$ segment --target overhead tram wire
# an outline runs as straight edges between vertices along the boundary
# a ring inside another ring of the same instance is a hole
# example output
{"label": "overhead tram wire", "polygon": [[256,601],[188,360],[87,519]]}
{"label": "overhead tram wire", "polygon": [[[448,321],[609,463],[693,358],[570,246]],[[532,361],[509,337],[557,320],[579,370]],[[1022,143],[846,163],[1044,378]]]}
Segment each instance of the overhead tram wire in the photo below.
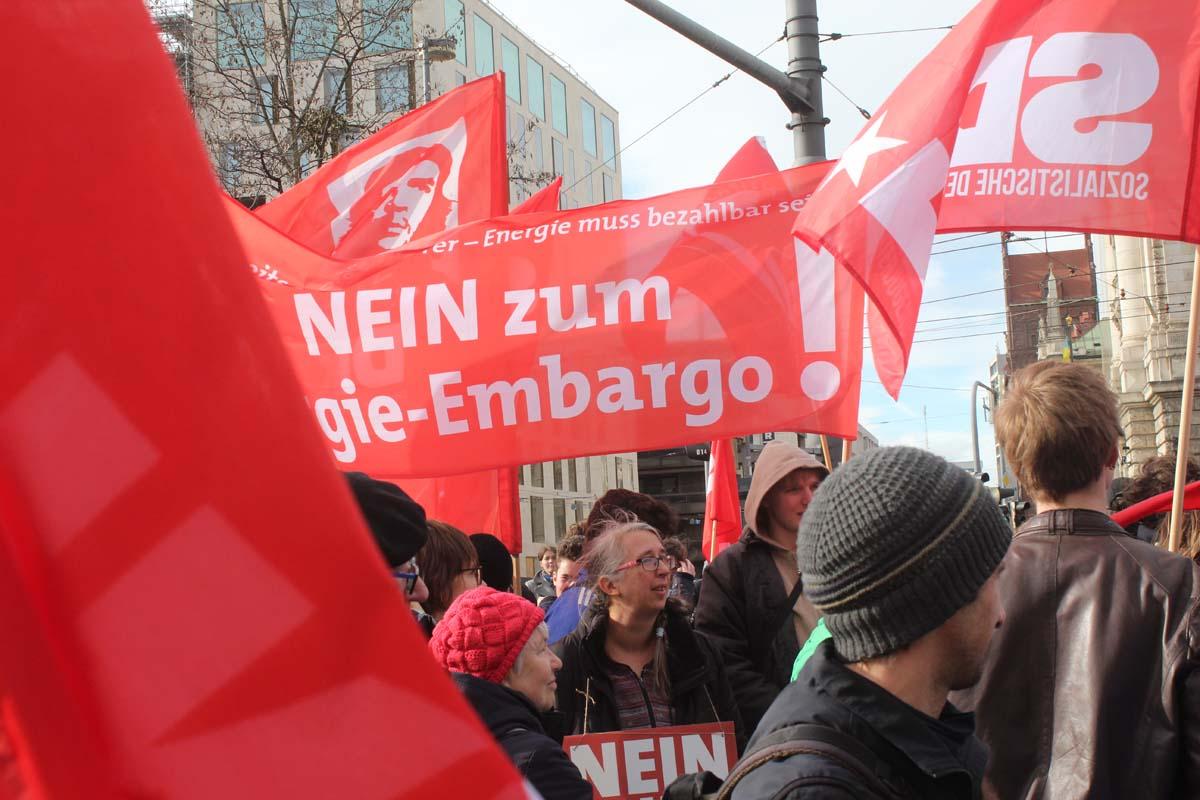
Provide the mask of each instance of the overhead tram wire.
{"label": "overhead tram wire", "polygon": [[954,25],[903,29],[876,31],[845,34],[833,32],[829,33],[818,33],[818,36],[825,38],[820,39],[820,43],[836,41],[847,38],[911,33],[949,30],[953,29]]}
{"label": "overhead tram wire", "polygon": [[[612,159],[602,161],[597,166],[570,185],[564,188],[563,191],[568,191],[584,182],[607,164],[615,162],[617,158],[628,149],[699,100],[708,93],[730,79],[741,70],[734,69],[717,80],[633,140],[625,144],[614,154]],[[760,56],[773,46],[786,39],[786,32],[772,41],[756,53],[756,57]]]}
{"label": "overhead tram wire", "polygon": [[856,109],[865,119],[870,120],[872,117],[871,113],[861,106],[856,103],[841,89],[829,79],[827,75],[822,75],[823,80]]}

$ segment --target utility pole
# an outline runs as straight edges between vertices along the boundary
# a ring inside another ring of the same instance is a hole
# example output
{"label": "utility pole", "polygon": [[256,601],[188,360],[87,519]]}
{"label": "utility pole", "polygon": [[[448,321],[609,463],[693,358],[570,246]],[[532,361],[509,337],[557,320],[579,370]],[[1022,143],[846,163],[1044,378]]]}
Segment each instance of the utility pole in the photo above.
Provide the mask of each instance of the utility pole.
{"label": "utility pole", "polygon": [[825,160],[824,128],[828,121],[823,115],[821,78],[824,68],[820,62],[817,26],[816,0],[785,0],[786,21],[785,25],[788,53],[788,73],[784,73],[657,0],[625,0],[630,4],[777,92],[792,115],[787,127],[793,132],[795,165]]}
{"label": "utility pole", "polygon": [[825,68],[820,62],[818,24],[816,0],[785,0],[787,18],[785,28],[788,58],[788,76],[793,80],[798,80],[806,87],[808,110],[794,110],[788,127],[793,131],[794,163],[798,166],[826,159],[825,128],[829,121],[823,114],[822,77]]}

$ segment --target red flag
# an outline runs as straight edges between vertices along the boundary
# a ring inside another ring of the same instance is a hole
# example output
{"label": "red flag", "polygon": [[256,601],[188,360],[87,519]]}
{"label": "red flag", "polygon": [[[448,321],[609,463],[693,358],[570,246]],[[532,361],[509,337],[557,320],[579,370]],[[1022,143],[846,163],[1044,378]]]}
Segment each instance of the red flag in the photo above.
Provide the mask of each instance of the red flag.
{"label": "red flag", "polygon": [[[464,85],[398,119],[323,166],[320,170],[258,210],[258,217],[280,228],[292,239],[322,255],[345,259],[400,248],[410,239],[439,233],[451,226],[506,213],[508,176],[504,145],[504,106],[503,73]],[[429,518],[449,523],[469,532],[493,532],[514,555],[521,552],[522,540],[516,475],[511,469],[435,478],[403,480],[402,487],[424,507]],[[375,227],[377,218],[399,223],[402,229],[392,235]],[[278,261],[268,253],[254,253],[254,262],[266,264]],[[394,480],[396,475],[384,467],[372,473],[374,478]],[[376,217],[385,204],[389,215]],[[331,277],[337,265],[327,261]]]}
{"label": "red flag", "polygon": [[724,548],[738,540],[742,531],[742,517],[736,471],[736,465],[732,443],[729,439],[713,441],[706,469],[706,496],[703,529],[703,549],[707,560],[711,562]]}
{"label": "red flag", "polygon": [[1099,231],[1195,241],[1200,238],[1200,215],[1189,213],[1195,194],[1197,88],[1200,83],[1200,53],[1192,44],[1200,34],[1200,20],[1192,4],[1154,0],[1134,4],[1112,0],[984,0],[901,83],[843,155],[825,183],[797,217],[795,234],[811,245],[822,245],[859,277],[898,346],[901,374],[908,360],[934,231],[1017,229]]}
{"label": "red flag", "polygon": [[563,180],[563,176],[558,176],[549,184],[531,196],[511,211],[512,214],[526,214],[558,210],[560,193]]}
{"label": "red flag", "polygon": [[508,185],[505,143],[503,72],[468,83],[401,117],[321,167],[310,176],[256,211],[258,215],[288,236],[319,253],[345,259],[398,250],[407,243],[467,222],[507,213]]}
{"label": "red flag", "polygon": [[[1112,519],[1121,527],[1125,527],[1148,516],[1171,511],[1174,491],[1169,490],[1130,506],[1112,515]],[[1190,511],[1200,510],[1200,481],[1185,485],[1184,511]]]}
{"label": "red flag", "polygon": [[765,141],[762,137],[752,137],[740,148],[722,169],[716,178],[717,183],[758,175],[778,172],[778,167],[766,148]]}
{"label": "red flag", "polygon": [[[522,797],[519,777],[433,660],[301,401],[300,389],[231,230],[178,82],[141,1],[11,0],[0,7],[0,57],[11,80],[0,91],[7,112],[43,123],[0,127],[0,147],[17,157],[6,168],[8,256],[15,263],[0,301],[0,614],[0,740],[17,755],[0,754],[5,793],[71,798],[168,797]],[[46,115],[46,96],[31,88],[46,79],[76,116]],[[85,119],[91,157],[79,158],[79,119]],[[121,43],[119,47],[76,47],[84,40]],[[63,196],[71,209],[46,213]]]}

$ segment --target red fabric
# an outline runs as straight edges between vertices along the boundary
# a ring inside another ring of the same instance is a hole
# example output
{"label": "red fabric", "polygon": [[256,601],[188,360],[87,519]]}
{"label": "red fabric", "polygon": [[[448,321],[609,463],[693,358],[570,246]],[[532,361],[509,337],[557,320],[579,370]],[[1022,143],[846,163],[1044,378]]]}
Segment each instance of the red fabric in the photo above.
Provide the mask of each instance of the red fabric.
{"label": "red fabric", "polygon": [[563,177],[559,175],[549,184],[531,196],[511,211],[512,214],[524,214],[556,211],[559,207],[559,200]]}
{"label": "red fabric", "polygon": [[706,466],[706,494],[702,544],[706,560],[710,562],[727,546],[737,541],[742,531],[742,516],[738,488],[735,459],[732,442],[726,439],[712,442],[709,460]]}
{"label": "red fabric", "polygon": [[778,172],[778,167],[766,148],[765,141],[762,137],[752,137],[738,150],[722,169],[715,179],[716,183],[749,177],[757,175]]}
{"label": "red fabric", "polygon": [[[1128,507],[1112,515],[1112,520],[1122,527],[1126,527],[1148,516],[1171,511],[1174,494],[1174,490],[1169,490]],[[1189,484],[1185,486],[1184,510],[1189,511],[1200,510],[1200,481]]]}
{"label": "red fabric", "polygon": [[906,367],[935,231],[1035,229],[1098,231],[1194,241],[1200,238],[1200,215],[1190,211],[1198,189],[1194,185],[1200,63],[1200,18],[1194,6],[1169,0],[984,0],[905,78],[839,160],[830,177],[798,215],[794,233],[813,247],[823,246],[860,279],[900,351],[878,371],[894,395]]}
{"label": "red fabric", "polygon": [[[503,214],[507,207],[507,163],[504,152],[503,74],[465,85],[403,116],[323,166],[316,174],[280,195],[258,211],[258,218],[284,229],[290,238],[322,255],[343,258],[380,252],[379,243],[348,235],[337,246],[327,233],[337,209],[328,202],[330,187],[339,184],[339,176],[351,174],[383,153],[397,151],[402,154],[426,151],[420,144],[440,129],[451,131],[441,137],[449,140],[458,129],[467,135],[460,156],[461,171],[454,189],[460,200],[455,216],[435,213],[432,204],[415,233],[417,237],[443,232],[447,226]],[[514,555],[521,553],[522,541],[517,481],[514,470],[488,470],[482,472],[424,479],[407,478],[402,487],[425,509],[427,516],[470,532],[489,532],[497,536]],[[351,232],[372,221],[376,203],[351,204],[346,220]],[[382,168],[363,187],[370,189],[395,180],[395,175]],[[395,475],[384,466],[372,473],[372,477],[394,480]],[[259,263],[273,263],[272,253],[258,256]],[[331,276],[337,271],[336,262],[326,262]],[[552,208],[558,207],[556,194]]]}
{"label": "red fabric", "polygon": [[[524,797],[519,777],[431,656],[304,407],[295,376],[230,226],[176,76],[141,1],[9,0],[0,11],[0,59],[10,80],[0,92],[6,112],[40,124],[0,126],[0,147],[15,156],[5,169],[7,254],[13,264],[0,297],[0,652],[0,738],[17,747],[21,782],[55,798],[372,797]],[[71,115],[45,115],[46,96],[29,88],[47,80]],[[422,733],[393,748],[398,724]]]}
{"label": "red fabric", "polygon": [[852,277],[789,236],[793,214],[829,167],[821,164],[656,197],[546,214],[530,225],[519,216],[466,225],[393,253],[340,265],[331,280],[328,263],[227,204],[253,263],[272,266],[257,273],[305,388],[307,401],[340,463],[376,476],[419,477],[571,457],[672,446],[689,430],[702,441],[766,429],[802,430],[854,437],[856,429],[862,346],[862,295]]}
{"label": "red fabric", "polygon": [[518,595],[480,586],[457,597],[434,630],[429,646],[437,662],[446,670],[469,674],[498,684],[507,676],[517,657],[537,626],[543,622],[544,615],[541,609]]}
{"label": "red fabric", "polygon": [[397,119],[319,168],[312,175],[257,210],[258,216],[294,240],[319,253],[342,259],[362,257],[399,249],[403,245],[465,222],[507,214],[508,188],[505,142],[503,73],[470,82]]}

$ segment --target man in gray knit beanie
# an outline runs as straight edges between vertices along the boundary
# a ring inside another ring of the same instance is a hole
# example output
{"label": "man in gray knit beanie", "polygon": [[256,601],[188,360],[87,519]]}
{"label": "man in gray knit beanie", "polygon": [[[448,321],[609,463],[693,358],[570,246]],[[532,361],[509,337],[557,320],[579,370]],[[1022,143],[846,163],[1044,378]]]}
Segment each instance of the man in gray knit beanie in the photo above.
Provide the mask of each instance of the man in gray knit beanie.
{"label": "man in gray knit beanie", "polygon": [[865,797],[978,798],[988,753],[974,734],[974,718],[946,702],[950,691],[971,686],[979,679],[992,634],[1005,620],[995,582],[1013,533],[997,505],[981,482],[937,456],[911,447],[879,448],[849,461],[821,484],[803,518],[798,539],[798,559],[805,592],[822,616],[832,638],[820,645],[792,684],[785,688],[762,719],[743,759],[747,766],[769,746],[784,747],[740,779],[732,797],[833,798]]}

